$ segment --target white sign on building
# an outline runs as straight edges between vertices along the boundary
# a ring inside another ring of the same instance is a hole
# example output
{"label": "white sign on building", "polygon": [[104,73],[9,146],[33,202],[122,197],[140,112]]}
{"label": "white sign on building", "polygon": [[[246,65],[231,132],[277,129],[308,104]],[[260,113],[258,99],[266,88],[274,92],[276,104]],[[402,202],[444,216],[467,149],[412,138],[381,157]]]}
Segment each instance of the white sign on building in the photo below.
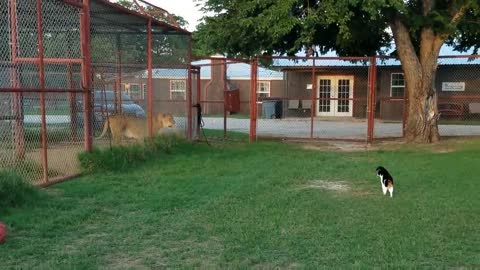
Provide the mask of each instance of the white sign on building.
{"label": "white sign on building", "polygon": [[465,82],[443,82],[442,85],[442,91],[465,91]]}

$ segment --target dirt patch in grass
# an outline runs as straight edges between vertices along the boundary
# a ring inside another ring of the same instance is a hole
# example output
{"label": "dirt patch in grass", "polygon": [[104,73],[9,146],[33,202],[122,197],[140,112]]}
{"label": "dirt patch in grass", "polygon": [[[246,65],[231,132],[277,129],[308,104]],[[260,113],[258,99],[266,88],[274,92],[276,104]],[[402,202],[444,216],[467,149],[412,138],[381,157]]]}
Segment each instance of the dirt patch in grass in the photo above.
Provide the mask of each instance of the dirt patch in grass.
{"label": "dirt patch in grass", "polygon": [[306,184],[301,187],[301,189],[321,189],[339,192],[347,192],[351,190],[350,184],[348,182],[342,181],[336,181],[316,180],[312,180]]}
{"label": "dirt patch in grass", "polygon": [[324,143],[311,143],[302,145],[302,149],[321,151],[331,151],[348,152],[352,152],[365,151],[372,150],[372,147],[365,144],[366,143],[348,142],[328,142]]}
{"label": "dirt patch in grass", "polygon": [[442,148],[440,148],[434,149],[431,151],[434,153],[440,153],[438,154],[449,153],[457,151],[455,150],[457,149],[446,147]]}
{"label": "dirt patch in grass", "polygon": [[312,180],[297,188],[297,190],[317,189],[330,191],[335,193],[340,194],[355,196],[369,196],[375,194],[375,190],[371,190],[366,186],[368,186],[367,181],[356,182],[354,183],[348,181],[334,180]]}
{"label": "dirt patch in grass", "polygon": [[55,188],[47,188],[49,189],[44,189],[44,190],[48,195],[56,197],[60,197],[64,196],[64,190]]}
{"label": "dirt patch in grass", "polygon": [[125,254],[115,254],[108,257],[107,262],[108,266],[103,269],[151,269],[144,265],[143,264],[143,258],[133,258]]}
{"label": "dirt patch in grass", "polygon": [[[53,170],[59,175],[71,175],[80,172],[79,167],[77,156],[83,150],[82,145],[78,143],[74,143],[68,144],[64,143],[51,146],[47,149],[47,154],[48,166],[49,170]],[[36,150],[27,153],[26,157],[34,161],[39,164],[42,164],[42,149],[34,149]]]}
{"label": "dirt patch in grass", "polygon": [[335,152],[355,152],[378,151],[386,151],[409,150],[416,151],[414,150],[428,151],[432,153],[441,154],[454,152],[463,147],[464,146],[479,140],[475,138],[443,138],[440,142],[429,144],[408,144],[402,139],[378,140],[371,144],[368,144],[364,142],[338,141],[317,141],[319,142],[292,141],[287,143],[297,143],[301,148],[309,150]]}

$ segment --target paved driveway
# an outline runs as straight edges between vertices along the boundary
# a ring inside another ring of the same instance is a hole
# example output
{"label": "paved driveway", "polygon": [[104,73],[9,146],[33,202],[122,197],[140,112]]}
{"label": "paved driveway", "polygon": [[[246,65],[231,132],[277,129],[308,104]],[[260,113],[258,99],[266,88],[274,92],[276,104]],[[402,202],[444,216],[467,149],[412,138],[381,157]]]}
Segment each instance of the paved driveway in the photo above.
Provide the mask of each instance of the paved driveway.
{"label": "paved driveway", "polygon": [[[262,136],[266,136],[292,138],[310,138],[310,119],[287,118],[285,119],[258,119],[257,124],[257,135]],[[314,119],[314,138],[321,138],[356,139],[365,139],[367,132],[367,122],[358,120],[348,120],[342,121],[324,120]],[[480,135],[480,125],[440,125],[439,128],[441,136],[465,136]],[[384,123],[380,121],[375,121],[375,138],[396,137],[402,137],[402,132],[401,123]],[[249,119],[244,119],[228,118],[227,123],[228,130],[245,133],[249,133]],[[205,129],[219,129],[223,130],[223,118],[219,117],[204,117]],[[51,115],[46,118],[48,124],[52,124],[69,123],[71,118],[67,115]],[[40,123],[40,116],[36,115],[25,116],[25,123]],[[177,123],[181,129],[186,126],[184,117],[176,117]]]}
{"label": "paved driveway", "polygon": [[[46,115],[46,123],[49,124],[59,124],[70,123],[70,116],[68,115]],[[41,122],[41,115],[25,115],[24,118],[24,123],[29,124],[40,124]]]}

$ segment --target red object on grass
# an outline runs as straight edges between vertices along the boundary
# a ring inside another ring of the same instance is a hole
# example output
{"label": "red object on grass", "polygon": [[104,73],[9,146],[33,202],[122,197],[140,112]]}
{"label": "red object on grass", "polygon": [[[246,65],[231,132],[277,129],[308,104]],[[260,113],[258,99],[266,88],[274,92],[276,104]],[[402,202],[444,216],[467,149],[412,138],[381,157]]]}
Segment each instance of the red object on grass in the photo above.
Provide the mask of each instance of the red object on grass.
{"label": "red object on grass", "polygon": [[7,233],[7,229],[4,223],[0,222],[0,244],[4,243]]}

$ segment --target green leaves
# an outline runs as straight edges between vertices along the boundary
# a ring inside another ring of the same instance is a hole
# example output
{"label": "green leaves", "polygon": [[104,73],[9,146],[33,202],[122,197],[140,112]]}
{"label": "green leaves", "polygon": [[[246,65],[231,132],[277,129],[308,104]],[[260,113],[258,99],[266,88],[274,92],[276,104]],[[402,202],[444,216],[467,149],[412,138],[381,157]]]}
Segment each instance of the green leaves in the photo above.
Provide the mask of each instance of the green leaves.
{"label": "green leaves", "polygon": [[[276,48],[284,51],[290,47],[295,46],[294,42],[298,37],[299,29],[299,21],[297,17],[293,15],[294,0],[280,1],[262,1],[251,0],[247,1],[236,1],[234,2],[226,1],[221,5],[220,1],[211,1],[211,3],[206,5],[210,11],[220,9],[223,11],[212,17],[207,17],[206,22],[198,26],[198,30],[194,35],[196,52],[202,54],[210,54],[218,52],[224,53],[233,56],[249,56],[257,54],[261,54],[266,51],[271,52]],[[289,39],[288,36],[296,32],[298,34]]]}
{"label": "green leaves", "polygon": [[[380,52],[381,47],[388,47],[393,40],[389,26],[395,17],[400,17],[404,25],[410,29],[410,33],[412,41],[419,41],[419,36],[424,28],[432,29],[436,34],[449,36],[451,44],[456,44],[459,49],[474,46],[479,47],[479,4],[474,0],[459,0],[455,1],[437,0],[432,10],[424,15],[423,8],[423,1],[417,0],[404,1],[400,0],[291,0],[280,1],[264,0],[243,0],[239,1],[223,0],[207,0],[203,8],[204,11],[213,12],[213,16],[206,17],[205,22],[198,27],[198,31],[194,33],[195,49],[205,54],[220,53],[232,56],[250,56],[267,53],[294,54],[303,48],[315,46],[323,53],[331,49],[342,55],[370,55]],[[460,17],[459,21],[453,21],[454,16]]]}

